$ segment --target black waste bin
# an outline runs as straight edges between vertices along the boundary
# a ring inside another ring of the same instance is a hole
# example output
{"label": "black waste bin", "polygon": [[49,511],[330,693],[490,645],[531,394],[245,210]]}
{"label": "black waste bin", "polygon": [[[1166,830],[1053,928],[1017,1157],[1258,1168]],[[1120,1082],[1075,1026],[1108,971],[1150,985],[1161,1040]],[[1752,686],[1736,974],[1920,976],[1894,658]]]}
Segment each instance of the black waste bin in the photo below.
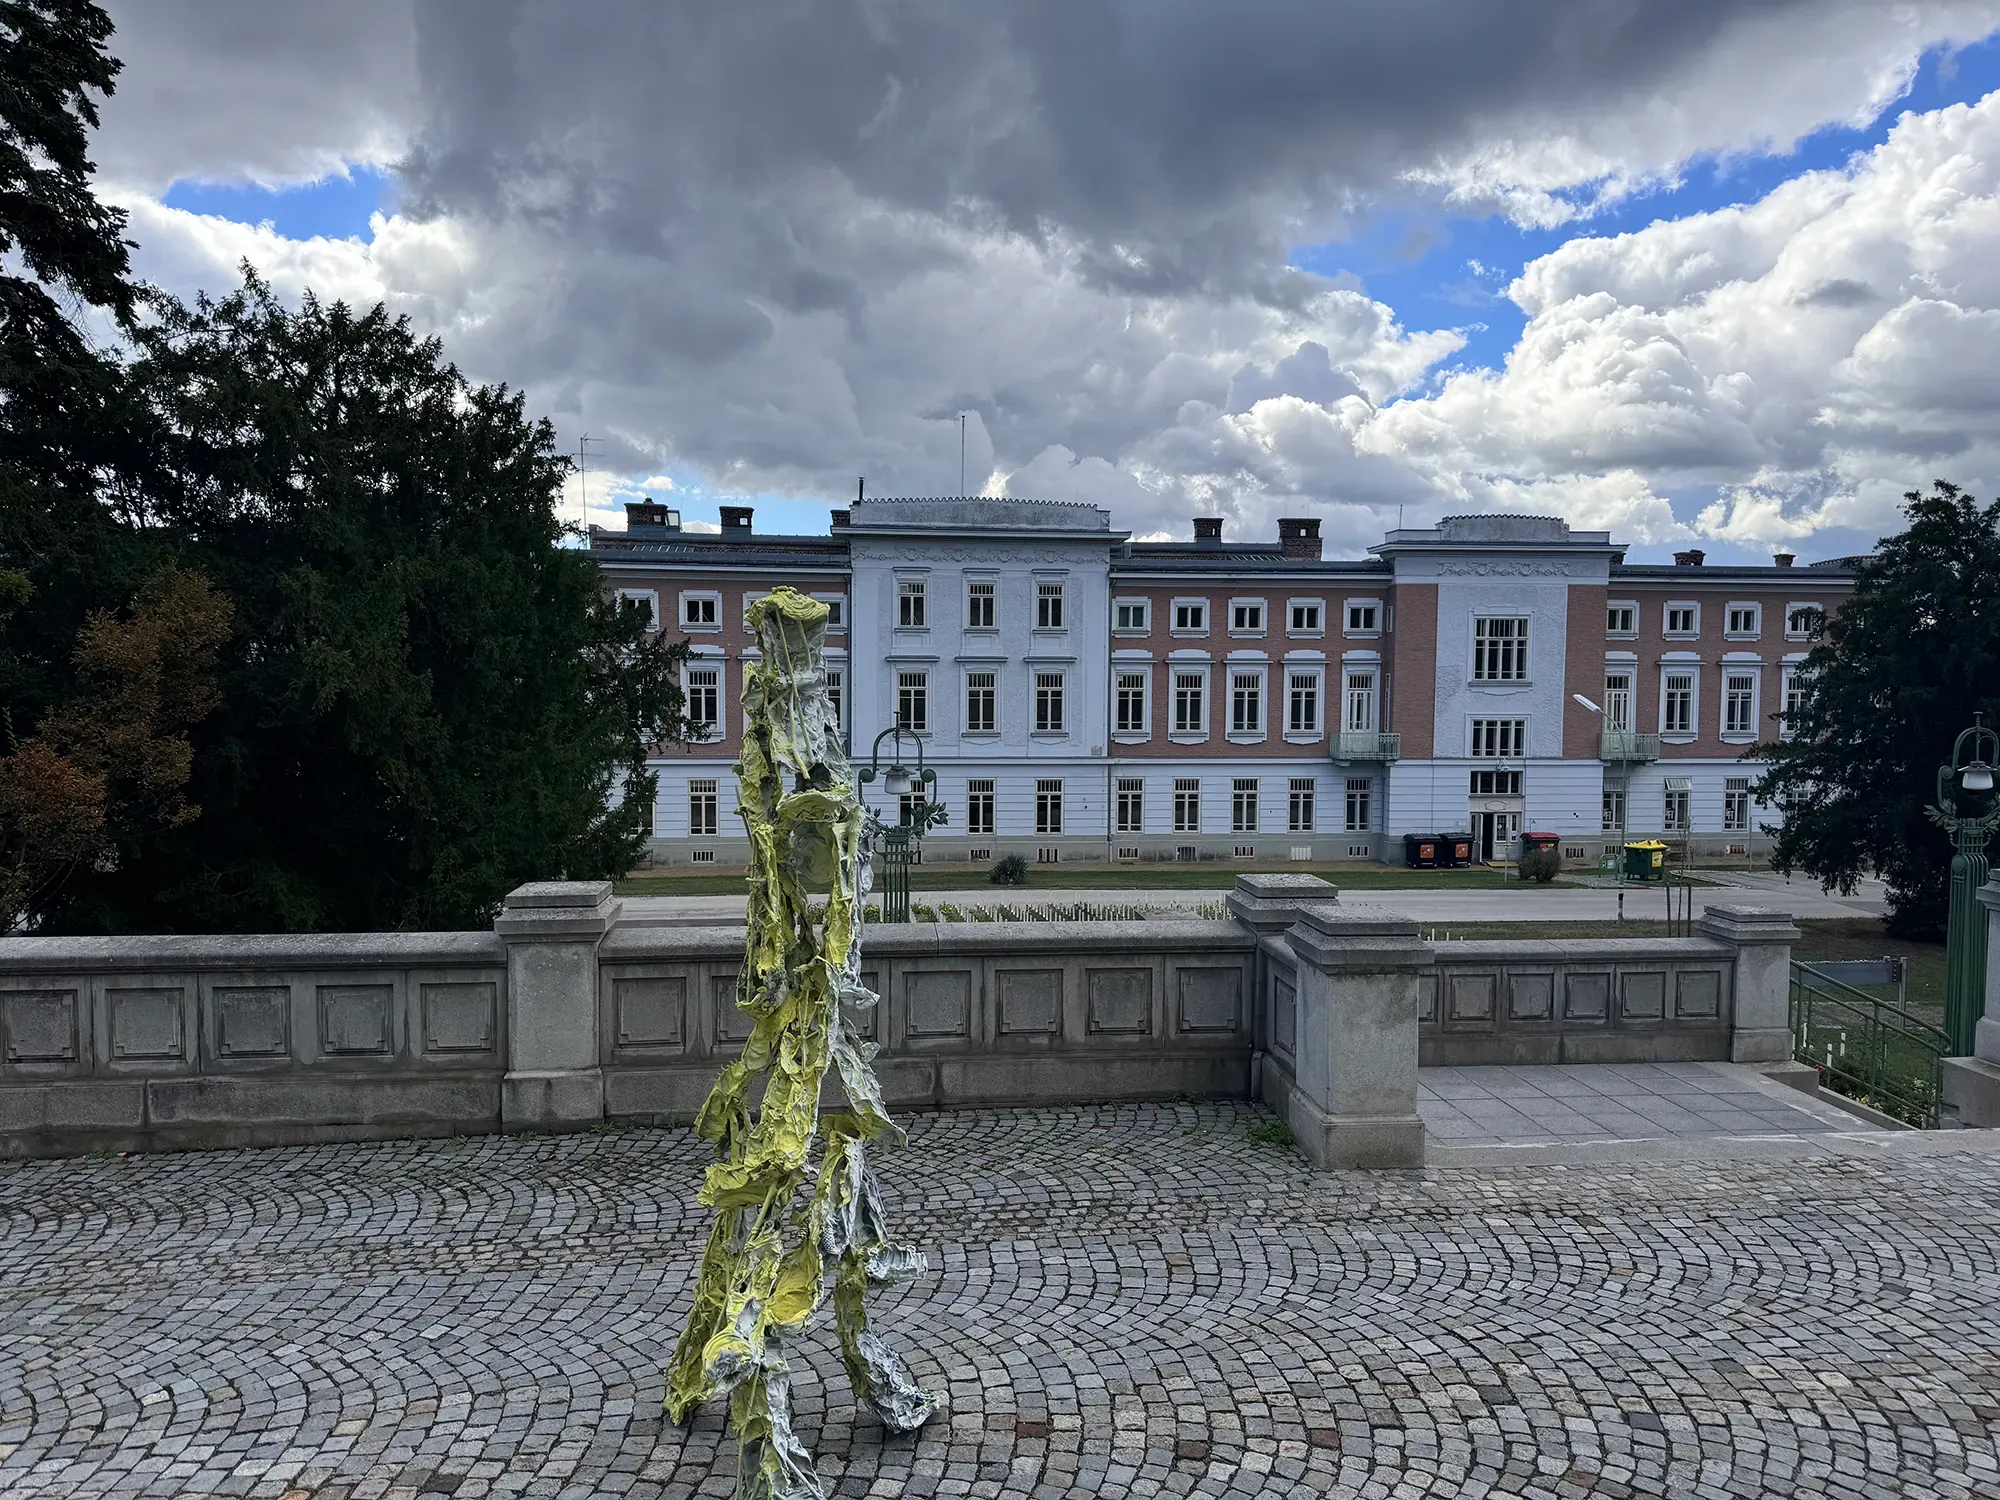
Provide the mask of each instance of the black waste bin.
{"label": "black waste bin", "polygon": [[1435,836],[1410,834],[1405,836],[1406,861],[1409,868],[1437,868],[1440,861],[1440,842]]}
{"label": "black waste bin", "polygon": [[1446,857],[1449,867],[1458,868],[1473,864],[1473,839],[1469,833],[1455,833],[1441,836],[1441,851]]}
{"label": "black waste bin", "polygon": [[1521,835],[1524,855],[1542,849],[1558,851],[1561,840],[1560,836],[1552,833],[1529,832]]}

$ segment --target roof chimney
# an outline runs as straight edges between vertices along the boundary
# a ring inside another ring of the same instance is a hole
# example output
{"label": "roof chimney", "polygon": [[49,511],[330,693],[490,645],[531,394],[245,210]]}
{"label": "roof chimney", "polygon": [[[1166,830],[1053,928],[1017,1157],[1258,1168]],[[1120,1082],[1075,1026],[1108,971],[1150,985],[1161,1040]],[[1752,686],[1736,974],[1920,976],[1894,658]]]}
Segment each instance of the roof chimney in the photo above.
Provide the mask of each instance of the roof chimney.
{"label": "roof chimney", "polygon": [[1222,517],[1197,517],[1193,519],[1195,542],[1220,542],[1222,530]]}
{"label": "roof chimney", "polygon": [[1773,560],[1775,567],[1788,568],[1793,566],[1795,561],[1795,555],[1788,552],[1781,551],[1774,554]]}
{"label": "roof chimney", "polygon": [[842,529],[848,527],[852,511],[843,508],[830,510],[830,529]]}
{"label": "roof chimney", "polygon": [[626,530],[645,529],[658,529],[679,530],[681,522],[680,512],[648,497],[640,502],[625,502]]}
{"label": "roof chimney", "polygon": [[1278,525],[1282,555],[1289,559],[1319,560],[1322,555],[1322,544],[1319,533],[1320,521],[1316,518],[1279,518]]}
{"label": "roof chimney", "polygon": [[753,507],[725,506],[719,507],[720,529],[723,534],[735,532],[750,533],[752,528]]}
{"label": "roof chimney", "polygon": [[1674,553],[1674,560],[1675,566],[1692,567],[1698,567],[1704,564],[1705,553],[1701,550],[1689,550]]}

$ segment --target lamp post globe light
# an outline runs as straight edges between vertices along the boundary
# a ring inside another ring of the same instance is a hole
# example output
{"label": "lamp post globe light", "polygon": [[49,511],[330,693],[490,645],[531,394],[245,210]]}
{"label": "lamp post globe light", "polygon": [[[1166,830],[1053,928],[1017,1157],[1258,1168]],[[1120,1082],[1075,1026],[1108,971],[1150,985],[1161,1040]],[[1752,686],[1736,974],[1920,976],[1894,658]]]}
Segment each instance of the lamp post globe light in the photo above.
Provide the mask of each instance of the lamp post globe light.
{"label": "lamp post globe light", "polygon": [[[928,828],[944,822],[947,809],[929,795],[937,774],[924,765],[923,737],[905,728],[899,716],[898,722],[880,732],[872,743],[870,764],[857,773],[863,785],[880,777],[885,795],[894,800],[885,815],[878,815],[883,831],[883,920],[892,923],[909,921],[911,868],[915,844]],[[921,796],[906,822],[902,815],[902,799],[918,788]],[[915,746],[915,770],[904,764],[903,742],[906,738]],[[892,740],[891,763],[885,770],[881,764],[883,740]]]}
{"label": "lamp post globe light", "polygon": [[[1925,810],[1933,821],[1953,834],[1955,846],[1952,862],[1947,949],[1945,1028],[1955,1056],[1973,1055],[1977,1025],[1983,1010],[1987,949],[1985,920],[1976,895],[1988,877],[1988,862],[1984,852],[1990,834],[2000,823],[2000,800],[1991,800],[1995,762],[2000,759],[2000,736],[1983,724],[1983,713],[1975,713],[1975,725],[1958,735],[1950,762],[1938,769],[1937,802]],[[1960,790],[1989,796],[1984,813],[1959,815],[1954,785]]]}

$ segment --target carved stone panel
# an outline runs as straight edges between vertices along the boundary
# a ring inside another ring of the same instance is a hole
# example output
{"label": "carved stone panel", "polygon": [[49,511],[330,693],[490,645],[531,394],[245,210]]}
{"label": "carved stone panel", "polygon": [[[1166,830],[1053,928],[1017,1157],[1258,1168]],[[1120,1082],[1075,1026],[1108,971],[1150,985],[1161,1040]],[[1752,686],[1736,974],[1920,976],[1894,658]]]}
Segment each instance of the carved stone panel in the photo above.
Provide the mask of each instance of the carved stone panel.
{"label": "carved stone panel", "polygon": [[1150,1035],[1153,1029],[1153,971],[1150,967],[1090,969],[1086,977],[1086,1012],[1089,1031],[1095,1035],[1134,1036]]}
{"label": "carved stone panel", "polygon": [[1621,973],[1620,1014],[1622,1020],[1642,1022],[1662,1020],[1665,1012],[1666,976],[1663,971]]}
{"label": "carved stone panel", "polygon": [[0,1034],[4,1034],[7,1061],[13,1063],[48,1063],[71,1062],[78,1057],[78,990],[72,987],[13,991],[0,994]]}
{"label": "carved stone panel", "polygon": [[1611,976],[1607,972],[1567,973],[1565,980],[1564,1020],[1582,1023],[1602,1023],[1608,1019]]}
{"label": "carved stone panel", "polygon": [[1061,969],[1003,970],[996,975],[997,1029],[1000,1035],[1052,1037],[1060,1034],[1061,1029],[1064,974]]}
{"label": "carved stone panel", "polygon": [[863,969],[860,973],[861,984],[878,997],[877,1004],[865,1007],[846,1006],[843,1012],[846,1026],[852,1034],[867,1040],[877,1040],[879,1018],[882,1013],[885,976],[877,969]]}
{"label": "carved stone panel", "polygon": [[184,1054],[183,987],[110,987],[106,992],[112,1057],[118,1059],[180,1059]]}
{"label": "carved stone panel", "polygon": [[654,977],[623,977],[612,982],[619,1047],[680,1052],[686,1048],[687,995],[688,981],[684,974]]}
{"label": "carved stone panel", "polygon": [[216,1013],[217,1051],[222,1058],[281,1058],[290,1055],[290,988],[282,986],[216,986],[209,994]]}
{"label": "carved stone panel", "polygon": [[1296,1036],[1297,1018],[1296,987],[1292,981],[1275,973],[1272,978],[1272,1022],[1271,1045],[1273,1051],[1289,1059],[1295,1057],[1297,1044]]}
{"label": "carved stone panel", "polygon": [[478,1053],[493,1049],[498,986],[492,981],[449,981],[422,984],[420,991],[424,1023],[424,1046],[426,1053]]}
{"label": "carved stone panel", "polygon": [[715,1034],[719,1042],[740,1045],[748,1039],[754,1024],[752,1018],[737,1005],[737,975],[731,974],[710,974],[710,1005],[715,1018]]}
{"label": "carved stone panel", "polygon": [[1509,973],[1507,1019],[1517,1022],[1542,1022],[1553,1020],[1555,976],[1551,973]]}
{"label": "carved stone panel", "polygon": [[1446,999],[1446,1021],[1453,1023],[1466,1024],[1491,1023],[1494,1017],[1497,975],[1452,973],[1445,977]]}
{"label": "carved stone panel", "polygon": [[1238,1031],[1242,970],[1233,967],[1181,966],[1175,969],[1178,1002],[1177,1031],[1186,1034],[1228,1034]]}
{"label": "carved stone panel", "polygon": [[1421,975],[1419,985],[1419,1024],[1435,1024],[1439,1019],[1439,978],[1436,970]]}
{"label": "carved stone panel", "polygon": [[967,969],[937,972],[905,972],[901,979],[906,1034],[915,1039],[966,1038],[970,1036],[972,974]]}
{"label": "carved stone panel", "polygon": [[1721,973],[1714,970],[1681,971],[1676,976],[1674,1012],[1676,1019],[1697,1021],[1718,1019],[1720,1015]]}
{"label": "carved stone panel", "polygon": [[387,984],[318,985],[320,1051],[329,1056],[389,1056],[393,1050],[393,1021],[394,987]]}

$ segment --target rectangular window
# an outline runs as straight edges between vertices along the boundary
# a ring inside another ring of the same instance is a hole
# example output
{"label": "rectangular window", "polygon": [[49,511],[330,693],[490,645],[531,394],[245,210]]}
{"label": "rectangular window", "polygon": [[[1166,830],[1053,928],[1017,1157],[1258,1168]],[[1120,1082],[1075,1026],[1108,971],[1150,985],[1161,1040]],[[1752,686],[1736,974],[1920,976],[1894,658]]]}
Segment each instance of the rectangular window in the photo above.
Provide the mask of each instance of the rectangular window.
{"label": "rectangular window", "polygon": [[691,837],[715,836],[718,826],[718,781],[714,779],[696,779],[689,782],[689,832]]}
{"label": "rectangular window", "polygon": [[1288,730],[1293,733],[1308,734],[1317,733],[1319,729],[1318,708],[1320,679],[1317,673],[1291,674],[1289,682]]}
{"label": "rectangular window", "polygon": [[646,628],[650,631],[657,628],[656,596],[653,592],[640,590],[618,590],[616,596],[620,603],[631,603],[639,606],[643,613]]}
{"label": "rectangular window", "polygon": [[897,623],[900,628],[918,629],[927,627],[925,582],[921,580],[898,580],[898,610]]}
{"label": "rectangular window", "polygon": [[1037,672],[1035,676],[1035,727],[1037,732],[1058,733],[1065,729],[1064,702],[1064,674]]}
{"label": "rectangular window", "polygon": [[1236,833],[1253,833],[1257,831],[1258,821],[1259,784],[1256,778],[1237,778],[1232,780],[1232,831]]}
{"label": "rectangular window", "polygon": [[1485,796],[1520,796],[1522,791],[1522,772],[1518,770],[1476,770],[1469,773],[1469,794],[1476,797]]}
{"label": "rectangular window", "polygon": [[1373,603],[1350,603],[1347,608],[1347,621],[1346,630],[1351,633],[1362,633],[1373,632],[1378,629],[1378,606]]}
{"label": "rectangular window", "polygon": [[688,668],[685,674],[686,713],[690,721],[708,735],[713,735],[717,730],[720,718],[720,668]]}
{"label": "rectangular window", "polygon": [[1626,825],[1626,793],[1623,789],[1607,788],[1602,793],[1601,831],[1608,833],[1622,833]]}
{"label": "rectangular window", "polygon": [[844,601],[840,596],[821,600],[828,608],[826,627],[830,632],[837,632],[844,629]]}
{"label": "rectangular window", "polygon": [[1177,733],[1199,734],[1204,730],[1204,704],[1205,673],[1175,673],[1174,714],[1174,728]]}
{"label": "rectangular window", "polygon": [[1665,791],[1662,828],[1667,832],[1684,832],[1690,830],[1689,811],[1690,791],[1683,788],[1669,788]]}
{"label": "rectangular window", "polygon": [[844,669],[830,669],[825,672],[825,682],[827,697],[832,716],[837,727],[843,720],[844,696]]}
{"label": "rectangular window", "polygon": [[1752,674],[1726,674],[1725,679],[1725,707],[1723,733],[1733,735],[1748,735],[1755,732],[1754,711],[1756,680]]}
{"label": "rectangular window", "polygon": [[985,580],[972,580],[967,583],[966,610],[966,630],[990,630],[995,628],[996,583]]}
{"label": "rectangular window", "polygon": [[1242,734],[1256,733],[1262,728],[1261,707],[1262,676],[1254,673],[1232,674],[1231,713],[1231,732]]}
{"label": "rectangular window", "polygon": [[683,599],[684,611],[684,622],[688,627],[697,628],[715,627],[718,615],[718,599],[713,596],[688,596]]}
{"label": "rectangular window", "polygon": [[1786,617],[1786,633],[1788,638],[1796,640],[1810,639],[1821,623],[1821,609],[1816,603],[1797,603],[1788,606]]}
{"label": "rectangular window", "polygon": [[915,790],[900,795],[898,801],[899,811],[898,820],[899,826],[910,827],[918,821],[925,803],[924,793],[920,790]]}
{"label": "rectangular window", "polygon": [[1497,682],[1524,681],[1528,679],[1528,619],[1519,617],[1476,617],[1474,623],[1474,649],[1473,680]]}
{"label": "rectangular window", "polygon": [[1695,605],[1669,605],[1665,611],[1665,634],[1672,636],[1694,636],[1698,629],[1698,611]]}
{"label": "rectangular window", "polygon": [[1792,734],[1796,716],[1804,709],[1806,672],[1801,668],[1794,668],[1785,674],[1783,688],[1784,700],[1783,721],[1780,733],[1787,738]]}
{"label": "rectangular window", "polygon": [[1733,636],[1756,636],[1759,632],[1759,611],[1755,605],[1730,605],[1727,610],[1726,623],[1726,633]]}
{"label": "rectangular window", "polygon": [[1687,734],[1693,732],[1694,675],[1690,673],[1668,673],[1664,680],[1664,698],[1661,730],[1662,734]]}
{"label": "rectangular window", "polygon": [[1750,777],[1729,777],[1725,782],[1723,821],[1723,831],[1747,832],[1749,828],[1750,790]]}
{"label": "rectangular window", "polygon": [[1059,779],[1036,781],[1036,832],[1045,835],[1063,833],[1063,782]]}
{"label": "rectangular window", "polygon": [[1372,671],[1351,671],[1346,674],[1346,686],[1344,728],[1350,732],[1371,732],[1376,728],[1377,712],[1376,679]]}
{"label": "rectangular window", "polygon": [[1605,679],[1604,728],[1609,731],[1629,731],[1633,728],[1632,705],[1632,677],[1630,673],[1607,673]]}
{"label": "rectangular window", "polygon": [[1321,629],[1321,605],[1316,602],[1297,602],[1290,605],[1290,632],[1304,634],[1319,633]]}
{"label": "rectangular window", "polygon": [[990,733],[996,731],[996,672],[969,672],[966,677],[965,729],[967,733]]}
{"label": "rectangular window", "polygon": [[1145,706],[1147,675],[1142,672],[1119,672],[1116,680],[1115,723],[1117,731],[1125,733],[1144,733],[1146,723]]}
{"label": "rectangular window", "polygon": [[1264,630],[1263,619],[1263,604],[1256,602],[1233,603],[1232,610],[1232,631],[1239,633],[1260,633]]}
{"label": "rectangular window", "polygon": [[1125,632],[1143,632],[1147,630],[1147,605],[1145,601],[1119,601],[1115,608],[1115,629]]}
{"label": "rectangular window", "polygon": [[1177,602],[1174,607],[1174,627],[1176,631],[1198,632],[1206,630],[1206,618],[1205,605],[1197,602]]}
{"label": "rectangular window", "polygon": [[969,835],[992,835],[995,831],[994,811],[995,801],[995,782],[990,779],[972,779],[967,781],[966,814],[966,828]]}
{"label": "rectangular window", "polygon": [[1471,724],[1471,755],[1476,758],[1519,758],[1523,756],[1525,743],[1525,719],[1472,719]]}
{"label": "rectangular window", "polygon": [[1607,634],[1614,636],[1630,636],[1636,634],[1636,606],[1629,604],[1614,604],[1607,607]]}
{"label": "rectangular window", "polygon": [[1037,583],[1037,609],[1036,628],[1044,630],[1060,630],[1064,628],[1064,584],[1059,581],[1042,581]]}
{"label": "rectangular window", "polygon": [[922,672],[900,672],[898,676],[898,721],[905,729],[925,733],[928,729],[927,674]]}
{"label": "rectangular window", "polygon": [[1126,779],[1122,778],[1117,781],[1116,794],[1116,831],[1135,833],[1143,831],[1144,781],[1138,778]]}
{"label": "rectangular window", "polygon": [[1365,832],[1370,830],[1372,815],[1371,799],[1372,781],[1366,778],[1348,778],[1345,783],[1345,832]]}
{"label": "rectangular window", "polygon": [[1290,778],[1288,802],[1288,826],[1290,832],[1315,832],[1316,810],[1316,783],[1312,777]]}
{"label": "rectangular window", "polygon": [[1178,778],[1174,781],[1173,804],[1173,831],[1184,832],[1200,832],[1199,790],[1199,780],[1194,778]]}

